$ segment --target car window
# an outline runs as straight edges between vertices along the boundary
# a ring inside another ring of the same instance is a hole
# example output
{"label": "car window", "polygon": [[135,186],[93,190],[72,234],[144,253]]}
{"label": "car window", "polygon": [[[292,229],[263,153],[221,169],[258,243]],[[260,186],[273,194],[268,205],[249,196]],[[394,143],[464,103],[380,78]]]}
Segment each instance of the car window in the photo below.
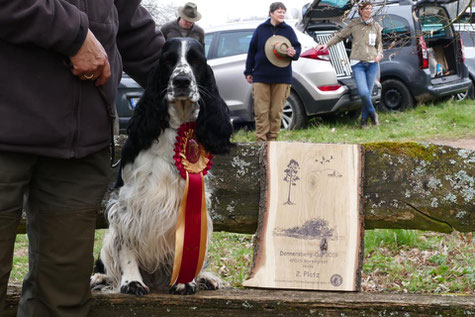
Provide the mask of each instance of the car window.
{"label": "car window", "polygon": [[411,38],[410,27],[408,21],[402,17],[390,14],[386,14],[378,17],[378,21],[383,28],[382,32],[383,48],[386,49],[390,49],[405,46],[409,46],[411,42]]}
{"label": "car window", "polygon": [[332,7],[338,8],[342,8],[348,6],[350,3],[350,1],[346,0],[322,0],[321,2],[320,0],[320,5],[328,5]]}
{"label": "car window", "polygon": [[308,6],[304,6],[302,9],[302,16],[305,24],[315,19],[319,19],[323,18],[327,19],[333,17],[339,17],[346,16],[346,11],[350,9],[352,5],[352,2],[348,0],[322,0],[320,1],[314,1]]}
{"label": "car window", "polygon": [[215,33],[210,33],[212,34],[206,34],[204,41],[205,43],[205,55],[208,59],[209,50],[211,46],[211,43],[214,37]]}
{"label": "car window", "polygon": [[221,33],[218,41],[216,57],[224,57],[242,54],[246,54],[248,51],[250,42],[254,31],[252,30],[242,30],[244,31],[229,32]]}
{"label": "car window", "polygon": [[441,7],[433,7],[423,7],[418,11],[418,15],[422,32],[423,32],[425,38],[434,38],[451,36],[450,28],[446,27],[449,25],[449,20],[444,9]]}
{"label": "car window", "polygon": [[[448,1],[440,2],[436,1],[435,3],[438,3],[438,5],[443,6],[447,11],[449,17],[452,21],[456,18],[462,15],[469,16],[473,15],[470,11],[470,2],[472,2],[472,6],[474,5],[472,0],[458,0],[456,1]],[[466,9],[469,9],[465,11],[467,12],[461,12]],[[473,11],[473,6],[472,9]]]}
{"label": "car window", "polygon": [[459,23],[467,23],[471,24],[475,23],[475,14],[470,13],[466,13],[460,18]]}
{"label": "car window", "polygon": [[475,33],[473,32],[463,31],[461,32],[463,43],[465,47],[474,47],[475,45]]}

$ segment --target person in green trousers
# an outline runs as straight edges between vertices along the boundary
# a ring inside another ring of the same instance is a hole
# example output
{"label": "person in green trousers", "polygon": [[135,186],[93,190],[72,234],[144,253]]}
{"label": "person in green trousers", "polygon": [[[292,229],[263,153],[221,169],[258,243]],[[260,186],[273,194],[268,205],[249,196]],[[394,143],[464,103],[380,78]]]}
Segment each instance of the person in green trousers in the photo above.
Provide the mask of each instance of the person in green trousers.
{"label": "person in green trousers", "polygon": [[157,63],[164,40],[150,15],[140,4],[140,0],[36,0],[14,1],[0,0],[0,253],[0,317],[3,314],[17,228],[22,216],[22,210],[26,211],[29,246],[29,271],[23,283],[18,313],[19,317],[87,316],[91,302],[89,283],[93,264],[93,248],[96,213],[111,178],[110,150],[115,122],[115,97],[123,70],[144,87],[149,73]]}

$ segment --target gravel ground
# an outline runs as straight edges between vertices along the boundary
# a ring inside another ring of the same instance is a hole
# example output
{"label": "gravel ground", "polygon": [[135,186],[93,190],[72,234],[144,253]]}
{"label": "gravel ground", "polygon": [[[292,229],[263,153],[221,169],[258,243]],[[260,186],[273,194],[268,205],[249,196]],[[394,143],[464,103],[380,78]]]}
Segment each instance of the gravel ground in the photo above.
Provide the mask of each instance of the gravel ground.
{"label": "gravel ground", "polygon": [[430,140],[431,143],[442,145],[452,146],[452,147],[469,149],[471,150],[475,150],[475,138],[473,137],[471,138],[466,138],[454,140],[442,140],[444,139],[436,140]]}

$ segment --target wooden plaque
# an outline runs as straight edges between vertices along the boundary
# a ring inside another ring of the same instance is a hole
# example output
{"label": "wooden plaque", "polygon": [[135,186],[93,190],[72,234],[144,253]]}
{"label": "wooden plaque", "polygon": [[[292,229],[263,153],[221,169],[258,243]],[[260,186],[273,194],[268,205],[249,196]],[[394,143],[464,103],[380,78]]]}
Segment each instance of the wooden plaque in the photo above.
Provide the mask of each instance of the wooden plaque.
{"label": "wooden plaque", "polygon": [[345,291],[356,291],[360,289],[361,267],[363,256],[362,240],[364,235],[362,212],[361,189],[362,167],[362,148],[358,145],[269,142],[265,163],[266,176],[262,184],[266,195],[262,197],[258,231],[256,232],[254,262],[250,278],[244,282],[244,286],[249,287]]}

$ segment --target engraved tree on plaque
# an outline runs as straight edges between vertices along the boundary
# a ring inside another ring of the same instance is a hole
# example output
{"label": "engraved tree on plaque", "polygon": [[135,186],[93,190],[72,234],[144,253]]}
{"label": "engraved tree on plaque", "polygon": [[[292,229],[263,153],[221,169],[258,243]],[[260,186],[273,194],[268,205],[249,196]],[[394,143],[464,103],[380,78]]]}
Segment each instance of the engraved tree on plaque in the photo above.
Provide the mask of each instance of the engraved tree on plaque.
{"label": "engraved tree on plaque", "polygon": [[294,204],[291,200],[291,188],[292,186],[296,186],[296,181],[300,180],[300,179],[297,175],[300,168],[299,163],[293,159],[291,159],[288,164],[286,169],[284,170],[285,176],[283,180],[289,183],[288,198],[284,205],[294,205]]}

